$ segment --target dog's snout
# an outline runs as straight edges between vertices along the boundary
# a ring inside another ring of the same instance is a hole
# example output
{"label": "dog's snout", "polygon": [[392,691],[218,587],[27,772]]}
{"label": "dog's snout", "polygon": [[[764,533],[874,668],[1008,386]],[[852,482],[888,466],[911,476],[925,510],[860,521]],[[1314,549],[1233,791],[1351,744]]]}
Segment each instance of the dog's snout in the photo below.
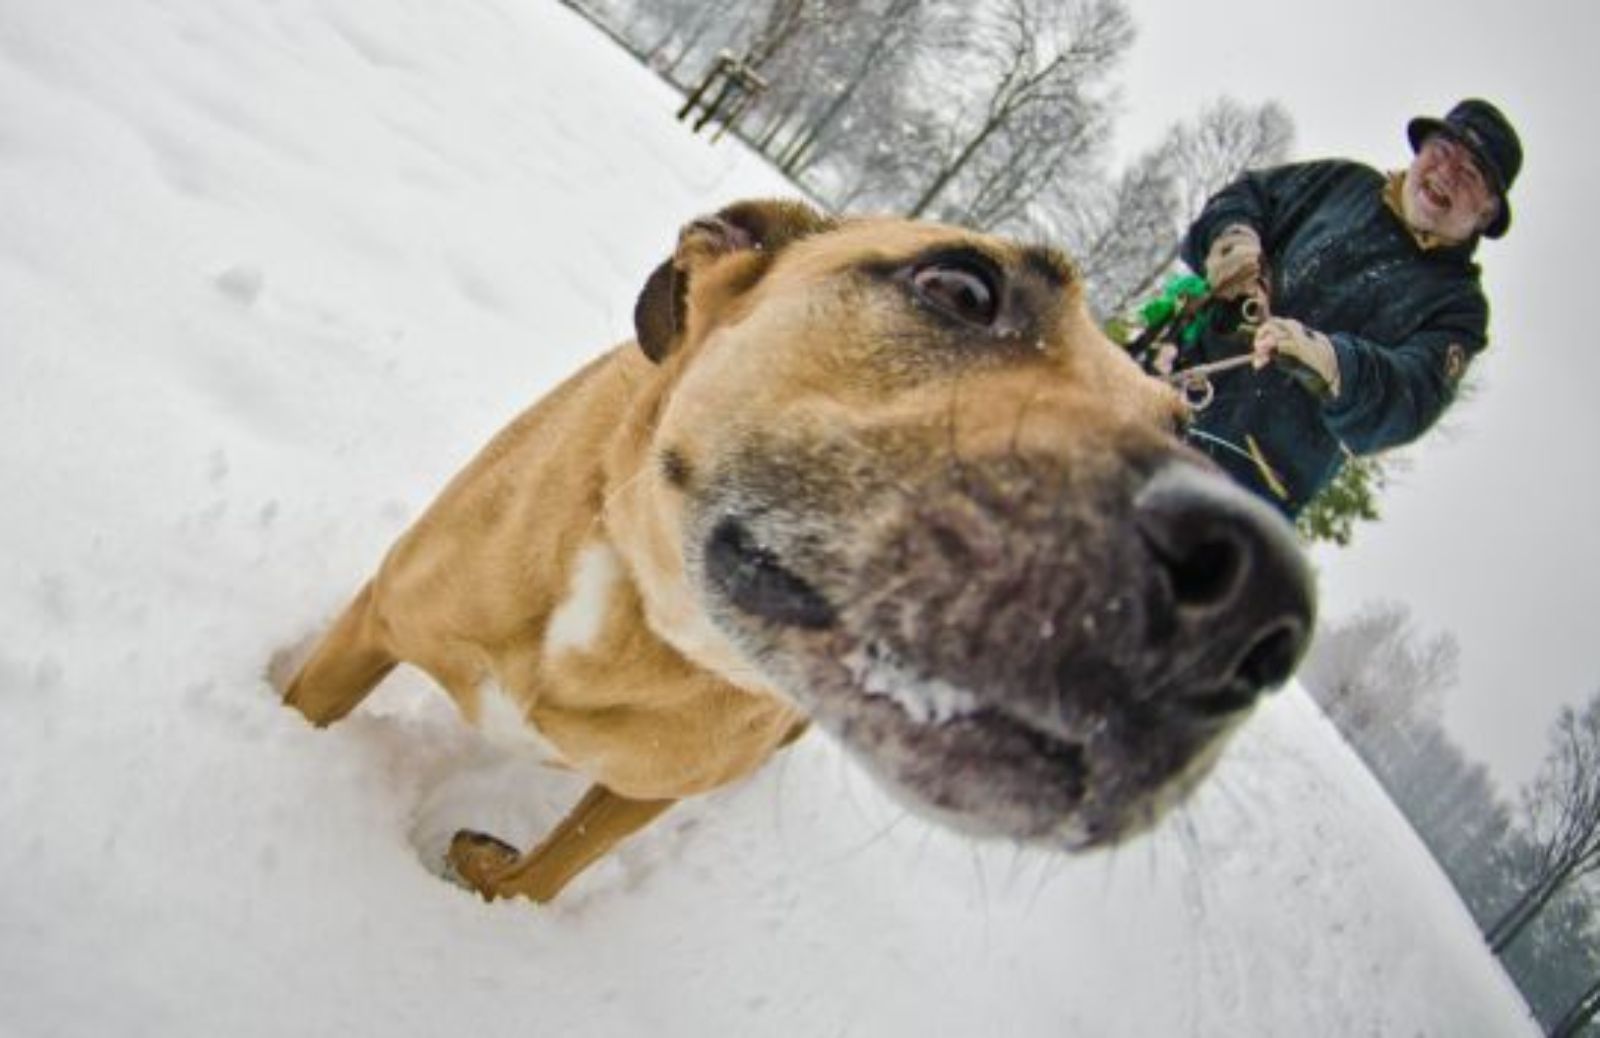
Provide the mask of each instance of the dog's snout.
{"label": "dog's snout", "polygon": [[1164,591],[1151,617],[1152,635],[1197,645],[1208,664],[1195,678],[1192,694],[1205,705],[1228,707],[1247,705],[1260,690],[1284,683],[1292,674],[1310,639],[1315,607],[1313,580],[1291,527],[1269,507],[1223,477],[1186,463],[1170,463],[1154,473],[1135,501],[1135,524],[1153,559]]}

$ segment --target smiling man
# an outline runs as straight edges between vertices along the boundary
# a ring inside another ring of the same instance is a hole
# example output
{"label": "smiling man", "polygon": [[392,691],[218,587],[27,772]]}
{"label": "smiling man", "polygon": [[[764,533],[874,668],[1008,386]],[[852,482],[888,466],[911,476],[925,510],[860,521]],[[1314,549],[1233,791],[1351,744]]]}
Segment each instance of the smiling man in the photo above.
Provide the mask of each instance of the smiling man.
{"label": "smiling man", "polygon": [[1268,315],[1250,335],[1206,333],[1177,359],[1179,369],[1252,351],[1255,365],[1214,376],[1215,397],[1196,418],[1197,443],[1240,481],[1293,518],[1333,478],[1349,455],[1375,452],[1412,441],[1428,429],[1451,402],[1469,361],[1486,346],[1489,311],[1473,256],[1480,238],[1504,236],[1512,220],[1508,192],[1522,165],[1522,146],[1509,120],[1490,103],[1472,98],[1455,106],[1443,119],[1418,117],[1407,126],[1414,157],[1408,169],[1386,175],[1360,163],[1340,159],[1300,163],[1247,174],[1212,197],[1184,240],[1183,260],[1206,276],[1218,299],[1256,298]]}

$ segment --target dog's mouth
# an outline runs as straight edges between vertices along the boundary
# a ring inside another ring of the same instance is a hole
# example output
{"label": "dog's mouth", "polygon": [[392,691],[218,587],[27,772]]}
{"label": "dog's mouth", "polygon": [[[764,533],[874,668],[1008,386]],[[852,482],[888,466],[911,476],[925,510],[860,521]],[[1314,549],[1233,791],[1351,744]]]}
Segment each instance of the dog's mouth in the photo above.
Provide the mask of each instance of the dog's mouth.
{"label": "dog's mouth", "polygon": [[[1096,834],[1078,825],[1062,828],[1059,820],[1072,816],[1083,801],[1089,773],[1083,745],[1038,727],[993,705],[995,697],[940,678],[920,676],[881,641],[863,639],[841,626],[841,611],[759,539],[749,522],[734,515],[718,520],[704,543],[704,576],[714,592],[748,620],[756,620],[773,631],[801,632],[813,646],[805,682],[784,681],[817,721],[850,745],[889,788],[909,795],[918,808],[961,830],[1087,846]],[[772,669],[785,669],[769,653],[765,661]]]}
{"label": "dog's mouth", "polygon": [[1042,841],[1076,850],[1089,847],[1107,834],[1086,823],[1082,809],[1090,788],[1090,767],[1087,743],[1045,729],[996,705],[997,697],[939,679],[918,677],[878,643],[871,642],[844,658],[842,671],[814,686],[817,716],[859,754],[887,787],[906,796],[915,807],[957,829],[971,833]]}
{"label": "dog's mouth", "polygon": [[775,624],[807,630],[819,630],[834,626],[838,613],[815,587],[783,564],[777,552],[761,544],[745,521],[734,515],[717,522],[705,544],[704,559],[706,577],[712,588],[738,609],[750,615]]}

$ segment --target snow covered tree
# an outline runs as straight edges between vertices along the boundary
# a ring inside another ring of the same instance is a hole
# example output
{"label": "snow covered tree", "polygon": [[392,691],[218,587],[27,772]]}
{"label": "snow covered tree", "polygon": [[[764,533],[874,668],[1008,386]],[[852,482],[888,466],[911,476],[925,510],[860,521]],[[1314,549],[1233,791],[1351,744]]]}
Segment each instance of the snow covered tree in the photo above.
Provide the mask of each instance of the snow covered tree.
{"label": "snow covered tree", "polygon": [[1520,817],[1504,804],[1487,769],[1464,754],[1440,722],[1440,695],[1454,680],[1457,650],[1449,635],[1419,636],[1405,607],[1389,603],[1368,607],[1351,619],[1324,624],[1299,675],[1304,685],[1358,751],[1441,864],[1536,1014],[1554,1033],[1575,1034],[1593,1018],[1597,1007],[1591,981],[1600,970],[1600,918],[1594,893],[1582,880],[1600,871],[1600,836],[1595,821],[1600,793],[1600,693],[1581,710],[1565,709],[1554,724],[1550,757],[1523,796]]}
{"label": "snow covered tree", "polygon": [[1164,279],[1176,271],[1181,238],[1211,195],[1249,169],[1285,161],[1292,138],[1292,122],[1280,106],[1273,103],[1251,106],[1224,98],[1207,105],[1193,121],[1173,124],[1159,144],[1143,154],[1116,178],[1057,177],[1048,188],[1036,219],[1078,259],[1088,285],[1091,305],[1103,321],[1128,311],[1157,290]]}
{"label": "snow covered tree", "polygon": [[1111,99],[1106,80],[1133,40],[1133,23],[1124,6],[1116,0],[995,0],[967,8],[949,28],[951,46],[942,69],[930,70],[950,88],[930,93],[947,127],[931,177],[905,211],[911,217],[928,215],[981,227],[994,227],[1069,162],[1086,158],[1102,144],[1110,124]]}
{"label": "snow covered tree", "polygon": [[1175,262],[1180,236],[1212,192],[1248,168],[1283,160],[1291,134],[1289,117],[1275,104],[1251,106],[1225,99],[1212,103],[1119,173],[1112,168],[1106,146],[1115,118],[1115,71],[1133,44],[1135,27],[1123,0],[983,0],[961,7],[928,0],[764,0],[744,5],[725,0],[568,0],[604,23],[654,66],[687,87],[725,49],[756,64],[770,85],[742,123],[750,140],[820,200],[836,209],[908,213],[1060,244],[1078,260],[1096,316],[1108,321],[1153,290]]}
{"label": "snow covered tree", "polygon": [[1351,618],[1321,625],[1300,674],[1301,680],[1337,726],[1359,744],[1376,748],[1405,726],[1438,717],[1443,690],[1456,681],[1460,647],[1448,632],[1424,638],[1417,634],[1408,608],[1400,603],[1382,602],[1368,605]]}
{"label": "snow covered tree", "polygon": [[1515,888],[1507,843],[1512,831],[1512,818],[1485,766],[1468,758],[1440,722],[1443,692],[1456,681],[1458,646],[1448,633],[1426,636],[1418,633],[1406,607],[1392,602],[1367,607],[1348,620],[1324,623],[1299,674],[1303,684],[1372,770],[1449,875],[1481,926],[1492,920]]}
{"label": "snow covered tree", "polygon": [[779,123],[787,132],[775,154],[772,149],[779,143],[776,131],[767,136],[762,149],[773,155],[783,173],[799,176],[814,163],[819,153],[848,145],[847,135],[865,112],[882,109],[866,105],[875,86],[880,94],[914,61],[929,20],[920,16],[930,0],[887,0],[880,6],[862,5],[859,17],[841,26],[831,52],[843,58],[845,63],[836,73],[808,79],[812,89],[805,93],[811,103]]}

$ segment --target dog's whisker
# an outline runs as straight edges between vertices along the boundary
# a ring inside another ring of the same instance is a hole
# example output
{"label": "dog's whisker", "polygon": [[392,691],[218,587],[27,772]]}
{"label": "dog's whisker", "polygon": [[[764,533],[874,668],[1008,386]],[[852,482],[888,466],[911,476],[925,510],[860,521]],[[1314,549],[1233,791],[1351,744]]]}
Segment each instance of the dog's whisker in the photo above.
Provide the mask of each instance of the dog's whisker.
{"label": "dog's whisker", "polygon": [[591,533],[603,525],[608,511],[623,494],[627,492],[651,470],[653,460],[647,459],[628,477],[610,489],[603,495],[601,504],[589,521],[589,529]]}
{"label": "dog's whisker", "polygon": [[968,844],[968,850],[976,880],[976,888],[983,911],[984,925],[984,947],[988,947],[991,939],[992,905],[988,878],[979,847],[975,844]]}
{"label": "dog's whisker", "polygon": [[1028,394],[1017,409],[1012,431],[1007,450],[1008,457],[1020,458],[1020,444],[1024,428],[1030,409],[1040,398],[1042,391],[1040,385],[1036,384],[1030,387]]}
{"label": "dog's whisker", "polygon": [[1024,848],[1022,844],[1013,842],[1010,848],[1011,852],[1011,861],[1005,877],[1005,891],[1009,894],[1014,892],[1022,872]]}
{"label": "dog's whisker", "polygon": [[910,817],[910,812],[902,808],[887,822],[880,826],[866,838],[819,862],[824,867],[833,867],[855,858],[868,851],[885,840]]}
{"label": "dog's whisker", "polygon": [[1045,891],[1065,867],[1065,859],[1061,857],[1047,857],[1039,854],[1038,878],[1035,882],[1034,889],[1028,899],[1026,915],[1033,916]]}
{"label": "dog's whisker", "polygon": [[961,461],[959,445],[959,395],[962,381],[958,378],[951,381],[945,411],[946,446],[949,457],[954,464],[959,465]]}
{"label": "dog's whisker", "polygon": [[1217,798],[1230,805],[1240,818],[1249,819],[1254,817],[1256,808],[1255,801],[1241,793],[1228,779],[1226,775],[1219,775],[1213,785]]}

